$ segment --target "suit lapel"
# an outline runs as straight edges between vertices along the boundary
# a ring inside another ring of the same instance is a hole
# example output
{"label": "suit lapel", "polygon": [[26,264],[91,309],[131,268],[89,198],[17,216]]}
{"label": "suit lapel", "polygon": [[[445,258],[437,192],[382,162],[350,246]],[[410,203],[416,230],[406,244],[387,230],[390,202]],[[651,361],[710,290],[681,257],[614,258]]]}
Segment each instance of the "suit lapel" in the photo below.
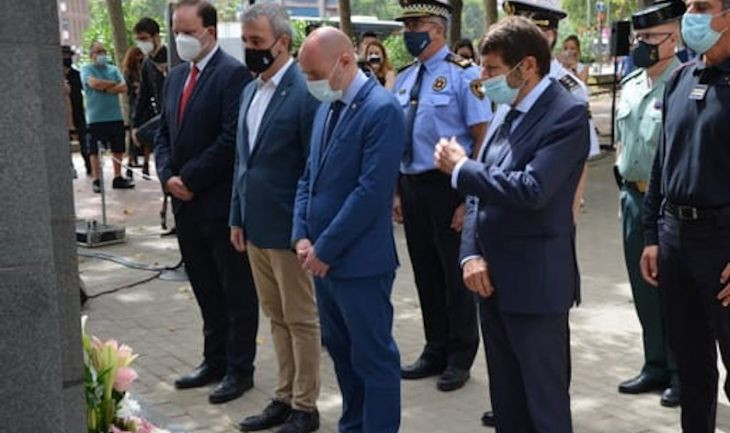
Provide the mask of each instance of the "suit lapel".
{"label": "suit lapel", "polygon": [[325,154],[320,159],[320,168],[326,163],[328,156],[332,153],[334,148],[339,144],[341,136],[349,129],[349,125],[359,110],[363,101],[368,94],[375,83],[373,79],[369,79],[360,90],[352,102],[341,115],[339,123],[335,128],[330,139],[329,144],[325,150]]}
{"label": "suit lapel", "polygon": [[[217,52],[213,56],[203,70],[199,75],[192,94],[187,102],[180,124],[178,126],[179,131],[183,129],[186,122],[185,121],[187,114],[190,110],[190,107],[195,103],[196,97],[200,94],[208,79],[214,72],[217,62],[222,53],[221,48],[218,48]],[[190,70],[189,64],[187,70],[188,73],[183,80],[183,88]],[[182,95],[183,90],[178,94]],[[179,96],[177,102],[179,105]],[[177,110],[175,114],[177,117]]]}
{"label": "suit lapel", "polygon": [[293,79],[296,65],[292,64],[282,78],[273,95],[267,107],[256,135],[254,148],[249,160],[253,159],[261,147],[261,140],[269,126],[271,125],[275,115],[289,94],[289,89],[293,83]]}
{"label": "suit lapel", "polygon": [[523,115],[525,116],[510,135],[509,140],[510,145],[504,146],[495,161],[495,165],[500,165],[512,148],[512,143],[518,143],[524,139],[526,135],[532,132],[532,127],[544,117],[545,113],[550,106],[549,102],[554,98],[554,90],[555,83],[551,83],[533,105],[529,111]]}
{"label": "suit lapel", "polygon": [[250,146],[248,138],[248,128],[246,120],[249,108],[257,89],[257,85],[255,81],[251,81],[244,89],[241,98],[241,103],[239,111],[238,124],[238,128],[240,137],[239,144],[240,148],[239,149],[244,158],[240,163],[245,166],[247,164],[249,157],[249,152]]}
{"label": "suit lapel", "polygon": [[173,126],[173,143],[176,141],[182,125],[178,124],[178,115],[180,99],[183,91],[185,82],[189,74],[190,70],[189,63],[186,63],[183,68],[184,72],[178,74],[176,78],[178,82],[174,86],[170,86],[173,90],[172,95],[172,106]]}
{"label": "suit lapel", "polygon": [[313,122],[312,133],[310,147],[310,154],[309,158],[311,185],[313,185],[317,178],[320,170],[321,151],[322,139],[326,125],[326,120],[331,104],[321,104]]}

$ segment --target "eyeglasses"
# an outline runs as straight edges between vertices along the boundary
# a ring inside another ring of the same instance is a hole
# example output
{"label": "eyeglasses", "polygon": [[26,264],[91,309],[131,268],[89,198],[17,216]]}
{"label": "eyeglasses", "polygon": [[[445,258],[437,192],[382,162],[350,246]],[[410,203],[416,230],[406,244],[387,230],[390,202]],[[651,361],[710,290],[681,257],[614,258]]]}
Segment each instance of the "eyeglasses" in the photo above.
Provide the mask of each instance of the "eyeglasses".
{"label": "eyeglasses", "polygon": [[660,44],[666,41],[673,33],[665,32],[643,32],[635,34],[635,42],[643,42],[653,44]]}

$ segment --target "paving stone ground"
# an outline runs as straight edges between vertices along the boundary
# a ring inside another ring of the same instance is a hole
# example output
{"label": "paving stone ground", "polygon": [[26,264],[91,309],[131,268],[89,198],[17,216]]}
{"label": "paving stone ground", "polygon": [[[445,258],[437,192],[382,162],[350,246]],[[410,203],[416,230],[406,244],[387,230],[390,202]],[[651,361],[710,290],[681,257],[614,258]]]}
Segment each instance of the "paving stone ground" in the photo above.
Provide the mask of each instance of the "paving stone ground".
{"label": "paving stone ground", "polygon": [[[617,383],[637,373],[642,361],[639,324],[634,311],[622,257],[616,190],[610,171],[613,154],[589,163],[589,182],[585,197],[586,207],[578,225],[578,249],[583,288],[583,305],[571,311],[573,369],[572,402],[575,431],[582,433],[666,433],[679,431],[679,410],[661,408],[658,394],[625,397],[616,392]],[[153,416],[177,433],[231,433],[240,419],[263,408],[271,397],[276,381],[275,361],[268,323],[262,315],[259,331],[254,389],[235,401],[219,406],[210,405],[206,400],[211,388],[177,392],[172,385],[174,379],[200,362],[202,342],[200,314],[188,284],[156,280],[92,299],[83,313],[89,315],[88,331],[102,338],[114,338],[132,346],[141,355],[135,364],[140,377],[133,390]],[[489,431],[479,424],[480,415],[488,406],[488,381],[483,350],[480,346],[470,381],[463,389],[449,393],[437,392],[435,379],[402,382],[402,433],[469,433]],[[108,192],[109,220],[126,226],[129,238],[125,244],[81,251],[102,252],[155,266],[173,265],[180,259],[175,238],[159,238],[159,185],[154,182],[138,180],[136,190]],[[395,323],[394,332],[403,361],[413,361],[422,350],[423,338],[420,311],[402,229],[397,227],[396,236],[401,262],[394,288]],[[79,257],[80,274],[92,295],[133,283],[152,276],[153,272],[129,269],[108,261]],[[335,432],[341,403],[330,358],[323,353],[321,369],[322,387],[319,405],[322,421],[321,432]],[[100,218],[99,196],[92,193],[89,180],[82,176],[74,182],[77,217],[82,218]],[[605,97],[594,103],[594,116],[602,133],[608,133],[606,109],[611,102]],[[718,431],[730,433],[730,408],[725,397],[721,395],[718,410]],[[81,173],[81,161],[75,154],[74,164]]]}

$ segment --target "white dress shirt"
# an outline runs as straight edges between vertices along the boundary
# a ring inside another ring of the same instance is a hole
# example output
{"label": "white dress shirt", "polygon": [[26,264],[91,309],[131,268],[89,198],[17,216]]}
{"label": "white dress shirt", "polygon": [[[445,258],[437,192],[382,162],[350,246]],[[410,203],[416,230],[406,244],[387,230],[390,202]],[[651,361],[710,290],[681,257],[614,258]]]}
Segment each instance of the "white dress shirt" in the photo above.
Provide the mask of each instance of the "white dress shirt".
{"label": "white dress shirt", "polygon": [[[196,63],[191,62],[191,72],[194,65],[198,70],[198,79],[199,79],[204,69],[218,50],[219,50],[219,45],[216,41],[216,45],[214,47],[206,56]],[[187,85],[190,79],[190,72],[186,79],[185,84],[183,88],[187,87]]]}
{"label": "white dress shirt", "polygon": [[268,81],[263,81],[260,76],[256,80],[257,89],[248,109],[246,119],[246,123],[248,134],[249,154],[253,152],[257,135],[264,115],[270,102],[274,95],[279,84],[286,73],[293,63],[293,59],[290,58]]}

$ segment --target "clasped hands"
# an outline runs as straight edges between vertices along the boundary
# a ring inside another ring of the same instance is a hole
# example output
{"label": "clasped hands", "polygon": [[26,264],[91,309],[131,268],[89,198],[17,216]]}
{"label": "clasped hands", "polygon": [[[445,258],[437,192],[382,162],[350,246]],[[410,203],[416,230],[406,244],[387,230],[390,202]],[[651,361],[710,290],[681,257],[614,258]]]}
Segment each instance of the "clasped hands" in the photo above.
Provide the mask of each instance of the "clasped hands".
{"label": "clasped hands", "polygon": [[316,254],[315,249],[309,239],[300,239],[295,246],[297,257],[303,269],[316,277],[322,278],[325,277],[329,270],[330,266],[319,259]]}
{"label": "clasped hands", "polygon": [[435,147],[434,158],[435,167],[447,174],[452,174],[457,164],[463,159],[468,158],[467,154],[461,145],[456,140],[454,136],[449,140],[442,137]]}

